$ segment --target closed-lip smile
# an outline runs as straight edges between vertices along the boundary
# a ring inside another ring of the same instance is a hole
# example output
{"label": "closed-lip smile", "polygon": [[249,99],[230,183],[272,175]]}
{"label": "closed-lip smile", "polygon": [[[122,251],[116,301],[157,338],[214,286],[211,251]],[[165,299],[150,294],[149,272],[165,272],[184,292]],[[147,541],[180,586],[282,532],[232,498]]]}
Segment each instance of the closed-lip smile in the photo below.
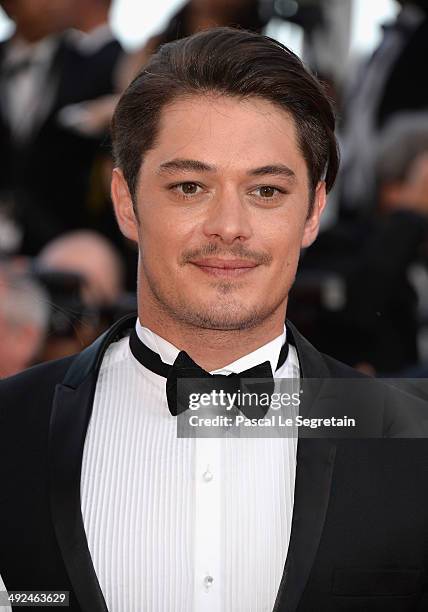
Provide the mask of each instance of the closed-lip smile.
{"label": "closed-lip smile", "polygon": [[256,262],[245,259],[234,259],[212,258],[204,258],[200,259],[192,260],[191,263],[196,266],[202,271],[212,275],[231,277],[247,273],[259,265]]}

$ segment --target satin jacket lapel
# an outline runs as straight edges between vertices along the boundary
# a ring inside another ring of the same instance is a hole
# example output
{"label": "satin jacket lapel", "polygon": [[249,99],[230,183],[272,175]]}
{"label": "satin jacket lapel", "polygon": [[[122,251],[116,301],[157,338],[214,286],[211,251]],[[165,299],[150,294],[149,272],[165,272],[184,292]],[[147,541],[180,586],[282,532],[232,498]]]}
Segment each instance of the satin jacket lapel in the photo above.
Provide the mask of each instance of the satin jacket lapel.
{"label": "satin jacket lapel", "polygon": [[91,376],[76,389],[62,385],[57,386],[51,425],[50,465],[51,471],[51,506],[54,526],[57,539],[65,565],[77,599],[84,612],[106,612],[107,608],[95,572],[89,551],[81,513],[80,496],[80,479],[83,447],[92,405],[92,392],[96,382],[96,376]]}
{"label": "satin jacket lapel", "polygon": [[[306,585],[317,552],[325,521],[330,494],[336,449],[334,439],[308,439],[300,438],[298,442],[295,489],[292,524],[289,547],[283,575],[274,608],[274,612],[294,612],[297,608]],[[322,380],[329,377],[329,371],[321,355],[310,343],[306,341],[292,325],[287,323],[289,338],[295,344],[299,359],[302,378],[318,379],[312,387],[312,397],[301,406],[301,414],[309,414],[322,385]]]}
{"label": "satin jacket lapel", "polygon": [[136,317],[126,317],[108,331],[77,357],[68,371],[62,383],[56,387],[50,426],[49,447],[50,487],[51,508],[54,527],[60,551],[78,602],[83,612],[107,612],[106,604],[95,572],[89,550],[81,512],[80,485],[82,458],[86,433],[91,414],[97,378],[103,355],[110,343],[120,336],[122,330],[132,325]]}

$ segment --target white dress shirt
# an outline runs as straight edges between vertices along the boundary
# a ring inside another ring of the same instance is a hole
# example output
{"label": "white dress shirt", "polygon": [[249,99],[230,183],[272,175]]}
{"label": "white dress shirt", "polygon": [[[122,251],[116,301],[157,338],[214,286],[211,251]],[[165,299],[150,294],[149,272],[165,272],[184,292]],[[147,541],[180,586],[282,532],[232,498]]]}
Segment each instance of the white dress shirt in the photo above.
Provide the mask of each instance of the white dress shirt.
{"label": "white dress shirt", "polygon": [[[104,357],[97,383],[92,415],[85,441],[81,482],[82,515],[94,566],[109,612],[267,612],[272,610],[283,572],[289,541],[293,506],[297,440],[293,438],[176,438],[176,418],[170,414],[166,400],[165,379],[144,367],[131,353],[127,337],[110,346]],[[269,359],[274,372],[286,333],[284,328],[283,334],[250,354],[213,373],[239,372]],[[141,340],[159,355],[165,363],[172,364],[180,350],[137,322],[137,332]],[[288,358],[274,376],[299,379],[299,366],[296,350],[290,345]]]}
{"label": "white dress shirt", "polygon": [[74,47],[83,55],[91,55],[97,53],[106,45],[115,40],[114,34],[109,24],[108,23],[104,23],[97,26],[88,32],[84,32],[74,29],[68,30],[67,34],[67,38]]}

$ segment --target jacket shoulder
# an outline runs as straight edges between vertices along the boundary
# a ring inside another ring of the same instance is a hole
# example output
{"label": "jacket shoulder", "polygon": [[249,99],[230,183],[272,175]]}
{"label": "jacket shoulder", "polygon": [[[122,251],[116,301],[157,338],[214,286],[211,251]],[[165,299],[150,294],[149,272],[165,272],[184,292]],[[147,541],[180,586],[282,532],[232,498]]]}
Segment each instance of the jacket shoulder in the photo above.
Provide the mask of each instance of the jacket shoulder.
{"label": "jacket shoulder", "polygon": [[344,363],[339,361],[332,357],[328,355],[323,353],[319,353],[325,364],[329,370],[332,378],[347,378],[370,379],[367,375],[362,373],[350,366]]}
{"label": "jacket shoulder", "polygon": [[[382,415],[382,437],[391,438],[428,438],[428,402],[421,389],[410,387],[406,379],[381,379],[368,376],[324,354],[322,356],[331,373],[331,378],[336,380],[336,384],[341,390],[344,396],[343,405],[348,407],[356,400],[358,409],[356,413],[365,417],[369,423],[375,411]],[[369,433],[374,434],[373,428],[370,424]],[[342,384],[339,379],[348,379]]]}
{"label": "jacket shoulder", "polygon": [[13,376],[0,380],[0,421],[14,417],[21,418],[25,412],[31,413],[50,409],[56,385],[61,383],[67,371],[78,355],[39,364]]}

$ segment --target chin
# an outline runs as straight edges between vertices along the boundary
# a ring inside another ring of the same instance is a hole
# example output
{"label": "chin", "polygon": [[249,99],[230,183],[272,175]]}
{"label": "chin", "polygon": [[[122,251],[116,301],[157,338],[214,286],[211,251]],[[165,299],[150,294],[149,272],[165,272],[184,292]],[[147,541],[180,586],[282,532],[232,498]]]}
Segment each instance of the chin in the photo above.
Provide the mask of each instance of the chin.
{"label": "chin", "polygon": [[202,306],[188,303],[185,308],[179,309],[181,312],[176,313],[182,320],[196,327],[221,331],[236,331],[254,328],[271,315],[273,309],[266,309],[265,304],[263,309],[243,303],[219,303],[221,299],[220,297],[215,304]]}

